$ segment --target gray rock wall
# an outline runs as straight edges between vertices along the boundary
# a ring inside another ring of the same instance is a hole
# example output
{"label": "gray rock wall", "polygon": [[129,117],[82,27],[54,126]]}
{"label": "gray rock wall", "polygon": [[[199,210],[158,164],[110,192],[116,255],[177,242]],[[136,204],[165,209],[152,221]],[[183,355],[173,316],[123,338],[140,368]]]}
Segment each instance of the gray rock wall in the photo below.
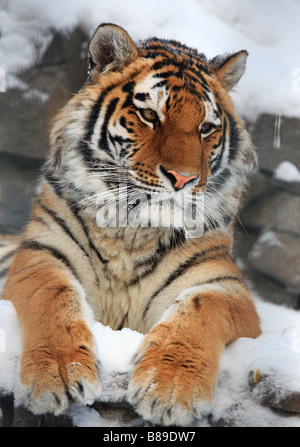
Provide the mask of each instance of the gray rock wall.
{"label": "gray rock wall", "polygon": [[[251,176],[246,203],[240,214],[240,224],[238,230],[235,251],[235,257],[241,261],[246,274],[252,281],[253,288],[265,299],[276,303],[280,303],[298,309],[300,304],[300,181],[293,181],[295,172],[300,169],[300,120],[294,118],[278,117],[271,115],[261,115],[255,124],[253,131],[253,138],[256,144],[259,160],[259,168]],[[278,166],[282,167],[278,178]],[[288,161],[294,165],[286,163]]]}
{"label": "gray rock wall", "polygon": [[76,29],[69,34],[56,33],[41,60],[37,61],[36,65],[18,75],[20,82],[20,88],[12,88],[0,94],[0,232],[11,232],[16,233],[21,231],[31,212],[36,183],[40,174],[40,169],[48,150],[48,131],[51,120],[68,99],[81,88],[86,79],[87,64],[86,59],[87,35],[80,29]]}

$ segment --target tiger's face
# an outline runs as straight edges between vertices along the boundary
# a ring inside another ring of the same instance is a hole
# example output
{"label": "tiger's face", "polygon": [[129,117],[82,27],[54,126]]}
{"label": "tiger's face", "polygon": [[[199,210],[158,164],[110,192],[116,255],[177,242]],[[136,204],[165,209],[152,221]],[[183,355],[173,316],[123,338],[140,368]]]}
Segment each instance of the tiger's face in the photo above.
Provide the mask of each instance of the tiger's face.
{"label": "tiger's face", "polygon": [[222,131],[219,113],[213,109],[209,99],[205,101],[201,97],[194,94],[185,74],[163,70],[152,72],[150,65],[145,76],[132,87],[131,102],[124,110],[120,106],[118,121],[124,128],[122,135],[128,143],[123,155],[132,169],[132,176],[138,184],[153,191],[169,193],[175,197],[178,191],[197,191],[204,190],[209,169],[209,163],[216,149],[216,142]]}
{"label": "tiger's face", "polygon": [[[247,53],[243,51],[230,56],[224,56],[208,61],[204,55],[177,42],[155,39],[151,39],[136,46],[126,32],[115,25],[101,25],[90,41],[91,72],[89,82],[69,103],[57,119],[52,134],[52,169],[60,178],[74,200],[91,213],[103,208],[104,203],[112,224],[116,221],[116,213],[110,210],[120,204],[133,216],[139,216],[139,223],[144,225],[184,227],[181,213],[184,206],[190,218],[192,214],[203,217],[203,224],[209,227],[228,224],[234,216],[244,180],[243,170],[254,162],[255,157],[249,137],[242,124],[235,114],[232,102],[227,93],[239,80],[244,70]],[[173,210],[173,218],[163,216],[166,206]]]}

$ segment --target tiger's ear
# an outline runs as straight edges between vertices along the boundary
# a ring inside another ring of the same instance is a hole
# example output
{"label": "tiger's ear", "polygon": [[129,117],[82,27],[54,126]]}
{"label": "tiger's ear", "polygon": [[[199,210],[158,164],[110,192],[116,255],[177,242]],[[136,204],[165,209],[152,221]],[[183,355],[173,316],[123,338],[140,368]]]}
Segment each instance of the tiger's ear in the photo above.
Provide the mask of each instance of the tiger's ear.
{"label": "tiger's ear", "polygon": [[112,70],[118,71],[135,59],[138,55],[138,51],[136,48],[134,43],[126,31],[118,25],[104,23],[99,26],[90,40],[88,50],[89,50],[91,70],[93,71],[102,72]]}
{"label": "tiger's ear", "polygon": [[210,62],[213,71],[216,75],[223,87],[228,91],[235,87],[238,82],[242,76],[245,70],[248,53],[245,49],[241,51],[230,55],[226,54],[215,57]]}

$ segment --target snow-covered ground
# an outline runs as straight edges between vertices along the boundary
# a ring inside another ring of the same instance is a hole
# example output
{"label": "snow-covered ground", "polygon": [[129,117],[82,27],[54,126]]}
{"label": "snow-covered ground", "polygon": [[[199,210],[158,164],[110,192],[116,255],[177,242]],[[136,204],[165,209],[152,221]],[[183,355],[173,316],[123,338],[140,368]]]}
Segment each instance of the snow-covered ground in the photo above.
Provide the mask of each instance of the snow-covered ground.
{"label": "snow-covered ground", "polygon": [[[209,57],[222,53],[247,49],[249,53],[246,72],[233,96],[240,114],[252,123],[260,112],[265,112],[300,117],[300,0],[218,0],[50,0],[0,0],[0,84],[4,74],[6,88],[17,86],[22,87],[22,83],[18,78],[18,73],[36,62],[49,43],[53,30],[70,30],[80,24],[89,34],[102,22],[112,22],[124,26],[135,40],[154,36],[177,39],[198,49]],[[241,339],[226,348],[222,357],[219,382],[212,414],[215,419],[235,420],[238,426],[300,426],[300,417],[283,417],[260,405],[258,392],[254,389],[251,393],[248,384],[249,372],[259,370],[261,374],[267,374],[272,378],[274,387],[284,394],[287,390],[300,392],[300,313],[289,309],[264,302],[257,297],[256,303],[262,321],[263,333],[257,340]],[[143,335],[126,329],[116,332],[95,322],[93,330],[102,364],[103,400],[117,401],[125,398],[125,384],[131,369],[130,360]],[[14,309],[9,302],[0,301],[0,390],[17,391],[18,383],[17,367],[22,346],[21,333]],[[71,414],[76,425],[105,426],[107,422],[95,410],[85,407],[72,407]],[[287,169],[293,169],[295,181],[299,180],[299,171],[285,165],[276,170],[276,176],[282,179]],[[197,425],[209,425],[209,420],[196,421]]]}
{"label": "snow-covered ground", "polygon": [[[214,420],[234,421],[237,426],[254,426],[273,427],[277,426],[300,427],[300,417],[294,416],[287,417],[279,415],[268,408],[260,405],[261,389],[251,391],[248,383],[249,373],[257,370],[261,376],[268,375],[274,390],[282,397],[300,390],[300,313],[286,308],[265,302],[256,296],[256,305],[261,319],[263,334],[256,340],[241,338],[226,348],[222,356],[219,378],[212,414]],[[144,335],[127,329],[115,331],[96,322],[92,328],[95,339],[98,357],[101,362],[101,378],[103,390],[99,400],[105,402],[126,402],[126,386],[132,370],[131,360]],[[22,335],[15,310],[11,302],[0,300],[0,390],[7,392],[14,392],[18,405],[18,392],[19,380],[18,375],[20,355],[22,348]],[[97,411],[88,407],[73,405],[69,410],[75,426],[119,426],[120,421],[111,422],[100,416]],[[205,418],[194,422],[192,426],[210,426],[209,420]],[[144,422],[138,417],[131,425],[140,425]]]}
{"label": "snow-covered ground", "polygon": [[6,72],[6,87],[22,83],[16,78],[19,71],[32,65],[42,53],[49,42],[52,30],[69,30],[80,24],[89,34],[102,22],[116,23],[126,28],[136,41],[155,35],[159,37],[174,38],[197,48],[211,58],[223,52],[232,52],[245,49],[249,52],[247,71],[240,83],[234,97],[239,111],[246,119],[253,121],[259,112],[267,112],[292,116],[300,116],[300,54],[299,50],[300,34],[300,0],[294,0],[122,0],[0,0],[0,68]]}

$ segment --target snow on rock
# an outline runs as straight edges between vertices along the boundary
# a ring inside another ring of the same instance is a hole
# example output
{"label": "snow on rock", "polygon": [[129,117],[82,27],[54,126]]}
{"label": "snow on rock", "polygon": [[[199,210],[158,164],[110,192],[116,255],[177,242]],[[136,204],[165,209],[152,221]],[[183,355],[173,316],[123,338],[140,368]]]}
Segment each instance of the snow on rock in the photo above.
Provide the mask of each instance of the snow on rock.
{"label": "snow on rock", "polygon": [[[296,311],[272,304],[263,302],[258,296],[255,300],[261,320],[263,333],[256,339],[241,338],[227,347],[222,354],[218,384],[210,421],[213,426],[222,423],[230,424],[233,420],[235,426],[300,426],[300,416],[282,417],[261,404],[265,402],[271,387],[273,402],[277,399],[282,400],[292,394],[300,394],[300,314]],[[103,386],[100,402],[126,402],[126,389],[132,369],[132,358],[143,337],[140,333],[126,329],[115,331],[97,322],[91,329],[95,338],[97,355],[101,363],[100,376]],[[0,300],[0,333],[2,337],[0,356],[0,390],[4,393],[11,392],[18,387],[18,366],[22,345],[21,332],[16,313],[11,302]],[[95,410],[71,405],[70,414],[75,425],[105,426],[105,422]],[[256,374],[256,386],[251,385],[251,375]],[[198,421],[199,425],[203,425],[203,421]]]}
{"label": "snow on rock", "polygon": [[[300,417],[285,419],[279,417],[268,408],[261,405],[262,404],[281,408],[280,402],[292,395],[300,393],[300,328],[292,328],[281,333],[264,333],[256,339],[241,338],[226,348],[222,356],[217,390],[211,420],[217,422],[221,420],[229,424],[233,422],[235,426],[300,426]],[[300,400],[298,395],[297,409],[299,409]]]}
{"label": "snow on rock", "polygon": [[274,171],[273,177],[277,180],[279,180],[289,182],[300,182],[300,172],[294,164],[289,161],[284,161],[278,165]]}

